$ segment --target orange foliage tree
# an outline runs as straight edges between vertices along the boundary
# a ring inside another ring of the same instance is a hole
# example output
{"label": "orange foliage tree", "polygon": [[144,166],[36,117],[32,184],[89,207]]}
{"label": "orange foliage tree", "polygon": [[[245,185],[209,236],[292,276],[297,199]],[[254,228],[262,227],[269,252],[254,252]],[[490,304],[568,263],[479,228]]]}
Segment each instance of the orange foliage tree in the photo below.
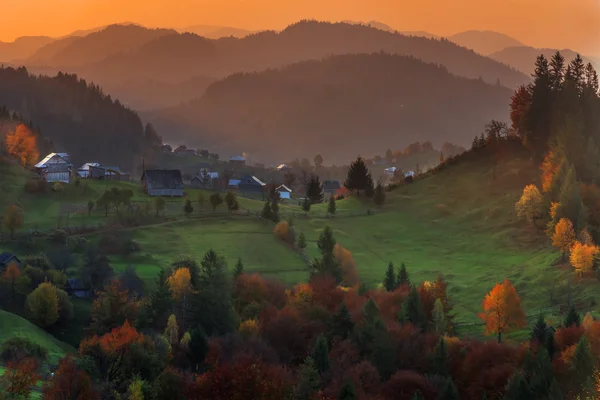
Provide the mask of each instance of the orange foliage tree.
{"label": "orange foliage tree", "polygon": [[483,302],[483,307],[484,311],[478,315],[486,323],[485,333],[488,335],[496,333],[498,337],[498,342],[501,343],[501,334],[509,332],[514,328],[523,328],[526,324],[525,315],[520,303],[520,299],[514,287],[506,278],[502,284],[496,284],[494,288],[487,294]]}
{"label": "orange foliage tree", "polygon": [[600,250],[597,245],[589,244],[584,244],[578,241],[573,244],[571,248],[570,261],[572,265],[578,273],[583,273],[592,270],[594,265],[594,261],[596,257]]}
{"label": "orange foliage tree", "polygon": [[542,191],[545,193],[549,192],[552,186],[552,181],[559,168],[559,157],[555,151],[550,150],[545,156],[543,161],[540,167],[542,172],[541,178],[542,186]]}
{"label": "orange foliage tree", "polygon": [[31,391],[31,386],[35,385],[39,378],[36,372],[38,365],[37,361],[32,358],[26,358],[17,363],[9,363],[4,373],[0,378],[0,386],[5,393],[9,395],[8,398],[14,399],[19,398],[29,398]]}
{"label": "orange foliage tree", "polygon": [[342,279],[343,283],[347,286],[356,286],[359,282],[358,273],[355,262],[350,251],[346,249],[339,244],[336,244],[334,248],[334,255],[336,259],[340,265],[342,272]]}
{"label": "orange foliage tree", "polygon": [[34,164],[40,156],[37,149],[36,137],[26,125],[22,124],[17,127],[15,131],[10,133],[6,136],[6,146],[8,154],[17,159],[24,166],[30,166]]}
{"label": "orange foliage tree", "polygon": [[99,395],[94,391],[91,379],[85,372],[79,369],[71,356],[68,355],[59,361],[59,365],[53,376],[45,383],[42,396],[43,400],[57,400],[72,399],[81,400],[85,399],[94,400],[99,399]]}
{"label": "orange foliage tree", "polygon": [[575,239],[575,234],[572,222],[566,218],[561,218],[559,222],[555,225],[554,234],[552,238],[552,242],[553,246],[562,251],[563,261],[565,258],[566,254],[571,247]]}
{"label": "orange foliage tree", "polygon": [[11,302],[14,307],[18,294],[25,294],[28,288],[28,284],[30,281],[28,277],[22,275],[21,270],[17,263],[11,262],[6,268],[0,277],[0,281],[8,288],[9,296]]}
{"label": "orange foliage tree", "polygon": [[181,301],[185,295],[191,291],[191,276],[189,268],[183,267],[178,269],[168,278],[168,282],[173,294],[174,300]]}
{"label": "orange foliage tree", "polygon": [[91,322],[90,327],[95,334],[100,335],[104,334],[120,326],[127,320],[134,320],[138,311],[138,303],[129,298],[129,293],[117,279],[109,283],[94,301],[92,305]]}

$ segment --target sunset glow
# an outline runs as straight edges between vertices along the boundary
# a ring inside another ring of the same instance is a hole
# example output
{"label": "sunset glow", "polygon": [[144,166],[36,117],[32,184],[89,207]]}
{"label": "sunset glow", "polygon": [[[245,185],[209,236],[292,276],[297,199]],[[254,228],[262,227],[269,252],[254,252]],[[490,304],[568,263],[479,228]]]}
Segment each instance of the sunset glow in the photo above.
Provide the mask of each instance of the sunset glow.
{"label": "sunset glow", "polygon": [[[21,0],[4,2],[3,11],[0,15],[0,41],[11,41],[20,36],[44,35],[59,36],[68,34],[77,29],[91,28],[124,21],[133,22],[152,27],[168,27],[179,28],[199,24],[230,26],[254,30],[269,29],[280,29],[289,24],[305,18],[336,21],[343,20],[380,21],[402,31],[424,30],[439,35],[448,35],[471,29],[499,31],[515,37],[527,44],[538,47],[571,48],[585,53],[600,54],[600,3],[596,0],[453,0],[449,1],[431,0],[412,1],[382,0],[365,1],[361,0],[175,0]],[[14,18],[25,14],[28,18]]]}

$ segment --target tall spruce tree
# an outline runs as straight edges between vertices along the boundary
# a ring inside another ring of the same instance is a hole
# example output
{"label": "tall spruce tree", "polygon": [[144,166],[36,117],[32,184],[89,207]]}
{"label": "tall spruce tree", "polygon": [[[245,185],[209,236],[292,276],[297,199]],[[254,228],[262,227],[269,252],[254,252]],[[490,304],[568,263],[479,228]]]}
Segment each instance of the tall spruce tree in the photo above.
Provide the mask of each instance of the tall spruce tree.
{"label": "tall spruce tree", "polygon": [[385,197],[386,197],[384,188],[381,182],[378,182],[377,186],[375,188],[373,198],[374,203],[378,206],[384,205],[385,201]]}
{"label": "tall spruce tree", "polygon": [[380,315],[379,308],[372,298],[369,298],[361,310],[361,314],[363,321],[363,323],[355,328],[356,337],[356,341],[359,349],[363,355],[370,355],[373,351],[375,342],[380,339],[382,335],[386,333],[386,329]]}
{"label": "tall spruce tree", "polygon": [[241,258],[238,258],[237,262],[234,268],[234,272],[233,277],[234,281],[244,273],[244,266],[242,261]]}
{"label": "tall spruce tree", "polygon": [[395,290],[397,286],[397,282],[393,263],[390,261],[386,270],[386,273],[383,281],[383,285],[386,291],[391,292]]}
{"label": "tall spruce tree", "polygon": [[335,256],[334,251],[336,242],[333,236],[333,231],[329,226],[325,226],[317,242],[317,245],[321,253],[321,258],[313,260],[312,265],[313,269],[313,273],[318,274],[330,275],[339,283],[342,277],[340,265]]}
{"label": "tall spruce tree", "polygon": [[310,211],[311,205],[311,200],[309,197],[305,197],[302,203],[302,209],[305,213],[305,215]]}
{"label": "tall spruce tree", "polygon": [[416,286],[413,286],[403,304],[401,312],[401,322],[410,322],[416,327],[420,329],[426,329],[426,316],[420,296],[417,290]]}
{"label": "tall spruce tree", "polygon": [[398,272],[397,286],[399,287],[403,285],[405,285],[410,286],[410,282],[409,275],[406,268],[406,267],[403,261]]}
{"label": "tall spruce tree", "polygon": [[552,114],[552,110],[554,105],[554,98],[552,94],[552,85],[549,64],[544,55],[539,55],[535,63],[535,68],[533,76],[534,80],[531,86],[531,103],[526,116],[526,125],[525,140],[527,144],[534,152],[535,157],[539,162],[546,152],[550,130]]}
{"label": "tall spruce tree", "polygon": [[351,381],[347,380],[342,387],[339,394],[337,398],[337,400],[357,400],[358,398],[355,391],[354,387]]}
{"label": "tall spruce tree", "polygon": [[317,204],[323,202],[323,188],[318,176],[316,175],[312,175],[309,180],[306,189],[306,197],[310,200],[312,204]]}
{"label": "tall spruce tree", "polygon": [[587,211],[582,201],[579,185],[577,181],[575,170],[573,166],[570,166],[561,189],[559,200],[559,205],[557,211],[557,219],[566,218],[572,221],[575,231],[579,231],[584,228],[587,221]]}
{"label": "tall spruce tree", "polygon": [[542,314],[540,314],[532,330],[531,337],[531,341],[536,341],[541,344],[545,344],[548,332],[548,327]]}
{"label": "tall spruce tree", "polygon": [[162,331],[166,325],[168,317],[172,313],[174,304],[173,299],[173,294],[168,283],[168,270],[164,269],[161,269],[156,279],[155,289],[150,295],[150,299],[143,307],[140,312],[137,322],[138,329],[151,327],[159,331]]}
{"label": "tall spruce tree", "polygon": [[339,309],[336,313],[332,315],[330,322],[329,329],[329,335],[331,339],[338,337],[342,339],[342,340],[348,338],[353,331],[354,327],[354,323],[350,314],[348,307],[343,302]]}
{"label": "tall spruce tree", "polygon": [[580,316],[573,305],[571,305],[568,311],[563,324],[565,327],[578,326],[581,324],[581,318]]}
{"label": "tall spruce tree", "polygon": [[329,197],[327,212],[332,218],[335,215],[336,211],[336,201],[333,195]]}
{"label": "tall spruce tree", "polygon": [[460,398],[457,389],[451,377],[447,378],[446,383],[444,387],[438,397],[438,400],[459,400]]}
{"label": "tall spruce tree", "polygon": [[292,396],[293,400],[309,400],[313,399],[321,384],[321,380],[318,372],[315,366],[314,361],[311,357],[307,357],[300,367],[300,375],[298,384],[295,388]]}
{"label": "tall spruce tree", "polygon": [[446,345],[444,337],[440,337],[440,339],[437,345],[434,350],[431,361],[432,367],[433,372],[440,375],[444,376],[448,376],[449,372],[448,357]]}
{"label": "tall spruce tree", "polygon": [[324,335],[320,335],[317,339],[315,346],[312,352],[312,358],[314,361],[315,367],[320,374],[322,374],[330,369],[329,348],[327,340]]}
{"label": "tall spruce tree", "polygon": [[521,370],[517,370],[510,378],[507,384],[504,400],[529,400],[535,397],[531,392],[528,384]]}
{"label": "tall spruce tree", "polygon": [[565,59],[558,50],[551,59],[549,72],[550,74],[550,80],[551,88],[553,92],[558,92],[561,90],[564,77],[565,69]]}
{"label": "tall spruce tree", "polygon": [[344,186],[350,191],[370,197],[369,194],[373,195],[374,186],[372,177],[364,161],[360,156],[350,166],[348,171],[346,180]]}

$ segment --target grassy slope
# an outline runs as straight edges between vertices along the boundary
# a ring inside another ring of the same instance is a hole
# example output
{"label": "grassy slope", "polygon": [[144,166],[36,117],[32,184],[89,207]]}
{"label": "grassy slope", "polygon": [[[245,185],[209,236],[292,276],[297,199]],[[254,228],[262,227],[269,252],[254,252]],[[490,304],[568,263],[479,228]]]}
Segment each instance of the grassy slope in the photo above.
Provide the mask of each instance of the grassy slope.
{"label": "grassy slope", "polygon": [[44,331],[23,318],[0,309],[0,343],[14,336],[19,336],[28,338],[48,350],[49,362],[53,364],[57,364],[59,359],[63,357],[68,352],[76,352],[76,350],[66,344],[59,341]]}

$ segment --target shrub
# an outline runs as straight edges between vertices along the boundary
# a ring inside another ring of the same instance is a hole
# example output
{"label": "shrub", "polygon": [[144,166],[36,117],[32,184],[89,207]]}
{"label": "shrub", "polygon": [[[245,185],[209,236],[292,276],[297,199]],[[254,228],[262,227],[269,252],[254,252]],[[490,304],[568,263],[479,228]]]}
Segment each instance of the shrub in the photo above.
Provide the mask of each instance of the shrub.
{"label": "shrub", "polygon": [[294,232],[293,227],[290,227],[289,223],[285,220],[280,222],[276,225],[274,229],[274,233],[278,238],[287,242],[291,244],[295,244],[295,236]]}
{"label": "shrub", "polygon": [[0,359],[3,363],[18,362],[26,358],[33,357],[41,362],[45,361],[48,355],[48,351],[44,348],[37,344],[27,338],[17,336],[7,339],[0,347]]}
{"label": "shrub", "polygon": [[53,268],[53,267],[49,259],[46,255],[39,255],[27,256],[23,258],[23,265],[41,269],[41,270],[46,271]]}
{"label": "shrub", "polygon": [[32,178],[27,181],[25,185],[25,191],[30,194],[42,194],[47,192],[48,190],[48,185],[44,180],[37,178]]}

